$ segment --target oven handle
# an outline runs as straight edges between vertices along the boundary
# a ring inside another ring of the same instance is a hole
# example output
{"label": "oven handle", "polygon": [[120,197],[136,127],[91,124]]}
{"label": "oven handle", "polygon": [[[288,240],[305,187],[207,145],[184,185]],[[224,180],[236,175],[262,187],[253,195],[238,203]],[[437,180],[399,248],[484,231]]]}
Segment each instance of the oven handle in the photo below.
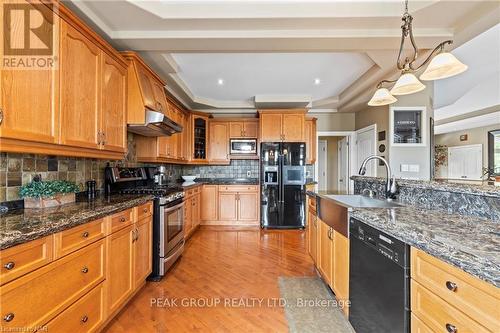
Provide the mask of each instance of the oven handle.
{"label": "oven handle", "polygon": [[[179,204],[175,206],[171,207],[165,208],[164,212],[166,213],[182,208],[185,204],[185,202],[184,201]],[[166,204],[164,205],[160,205],[163,207],[167,206],[166,205]]]}

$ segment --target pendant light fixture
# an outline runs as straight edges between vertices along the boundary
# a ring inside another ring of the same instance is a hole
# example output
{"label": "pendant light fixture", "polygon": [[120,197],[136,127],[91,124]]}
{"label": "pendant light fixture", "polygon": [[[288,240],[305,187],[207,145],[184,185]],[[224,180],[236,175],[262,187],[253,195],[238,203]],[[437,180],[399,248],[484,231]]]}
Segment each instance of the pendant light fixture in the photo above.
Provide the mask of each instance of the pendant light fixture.
{"label": "pendant light fixture", "polygon": [[[405,0],[405,11],[402,17],[403,24],[401,25],[402,33],[397,63],[397,67],[401,72],[400,77],[396,80],[383,80],[377,84],[377,89],[368,105],[373,106],[387,105],[398,101],[393,95],[406,95],[418,92],[425,89],[425,85],[417,79],[414,73],[418,71],[430,62],[429,66],[419,78],[423,80],[437,80],[453,76],[461,73],[467,70],[467,66],[459,61],[452,53],[444,52],[444,47],[453,43],[452,40],[447,40],[436,46],[425,60],[420,65],[416,66],[416,61],[418,57],[418,50],[413,35],[412,24],[413,18],[408,11],[408,0]],[[406,57],[402,61],[402,56],[405,40],[409,38],[413,51],[411,57]],[[382,88],[383,84],[396,82],[390,91],[386,88]]]}

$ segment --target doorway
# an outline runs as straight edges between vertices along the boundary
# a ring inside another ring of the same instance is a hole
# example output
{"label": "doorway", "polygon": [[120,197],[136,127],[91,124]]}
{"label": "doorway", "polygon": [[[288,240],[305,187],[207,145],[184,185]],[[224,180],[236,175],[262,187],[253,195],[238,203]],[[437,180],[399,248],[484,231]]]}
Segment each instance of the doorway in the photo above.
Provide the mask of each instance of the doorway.
{"label": "doorway", "polygon": [[[377,128],[376,124],[374,124],[356,131],[356,163],[355,161],[356,170],[360,170],[359,169],[364,159],[372,155],[376,155],[377,132]],[[378,163],[369,163],[367,166],[365,176],[373,177],[377,177],[377,167]]]}
{"label": "doorway", "polygon": [[349,175],[348,171],[349,167],[349,159],[348,138],[345,136],[334,135],[330,136],[322,136],[318,138],[318,189],[321,191],[333,194],[345,194],[349,193]]}

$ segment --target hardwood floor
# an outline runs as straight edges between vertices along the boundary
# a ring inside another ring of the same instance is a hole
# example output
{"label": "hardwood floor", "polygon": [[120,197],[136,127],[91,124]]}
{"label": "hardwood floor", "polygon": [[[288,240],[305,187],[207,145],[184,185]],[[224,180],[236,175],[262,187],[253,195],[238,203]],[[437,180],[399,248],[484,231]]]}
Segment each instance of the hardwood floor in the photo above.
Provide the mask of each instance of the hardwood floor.
{"label": "hardwood floor", "polygon": [[[316,273],[311,259],[307,253],[306,240],[306,233],[302,231],[272,231],[250,230],[246,231],[220,230],[201,228],[189,240],[182,258],[159,283],[149,282],[108,326],[105,333],[124,332],[287,332],[288,328],[283,308],[273,304],[274,299],[279,299],[278,276],[314,276]],[[152,299],[161,298],[163,303],[160,307],[151,305]],[[176,298],[176,306],[169,306],[165,303]],[[224,304],[234,299],[239,306]],[[198,303],[191,306],[182,306],[192,301]],[[214,305],[218,298],[220,304]],[[263,300],[260,307],[258,300]]]}

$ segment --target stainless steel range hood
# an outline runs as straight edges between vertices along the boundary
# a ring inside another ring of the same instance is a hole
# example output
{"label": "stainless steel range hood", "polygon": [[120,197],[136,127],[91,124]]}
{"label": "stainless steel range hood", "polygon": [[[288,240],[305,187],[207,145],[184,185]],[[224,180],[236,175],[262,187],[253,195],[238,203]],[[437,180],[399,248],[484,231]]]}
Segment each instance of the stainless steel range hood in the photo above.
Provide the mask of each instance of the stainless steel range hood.
{"label": "stainless steel range hood", "polygon": [[182,126],[173,121],[166,116],[162,113],[150,110],[146,110],[146,120],[145,124],[128,124],[128,131],[137,134],[144,136],[154,137],[161,136],[169,136],[176,133],[180,133],[183,129]]}

